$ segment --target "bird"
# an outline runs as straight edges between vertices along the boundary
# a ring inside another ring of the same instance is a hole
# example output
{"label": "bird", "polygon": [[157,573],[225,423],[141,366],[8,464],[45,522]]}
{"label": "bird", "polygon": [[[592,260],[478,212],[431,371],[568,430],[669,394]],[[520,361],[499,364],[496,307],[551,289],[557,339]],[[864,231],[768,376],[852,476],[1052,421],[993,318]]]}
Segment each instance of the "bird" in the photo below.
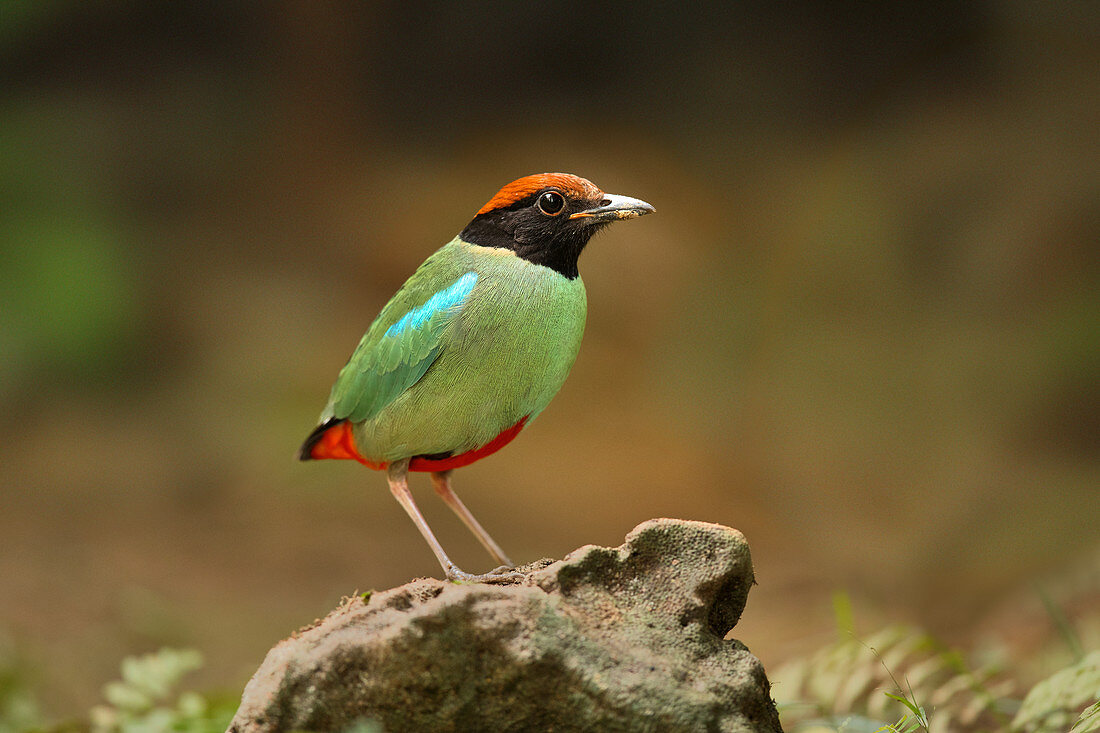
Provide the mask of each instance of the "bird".
{"label": "bird", "polygon": [[[502,187],[452,240],[430,255],[381,310],[339,373],[317,425],[298,450],[299,460],[349,459],[386,474],[390,490],[430,546],[449,581],[472,583],[512,582],[520,578],[513,563],[453,491],[451,473],[502,449],[542,412],[562,386],[578,355],[587,314],[587,294],[577,263],[591,237],[610,223],[654,213],[654,207],[640,199],[605,193],[588,180],[572,174],[544,173],[520,178]],[[487,574],[464,572],[448,557],[413,500],[408,484],[408,472],[429,472],[434,490],[501,566]]]}

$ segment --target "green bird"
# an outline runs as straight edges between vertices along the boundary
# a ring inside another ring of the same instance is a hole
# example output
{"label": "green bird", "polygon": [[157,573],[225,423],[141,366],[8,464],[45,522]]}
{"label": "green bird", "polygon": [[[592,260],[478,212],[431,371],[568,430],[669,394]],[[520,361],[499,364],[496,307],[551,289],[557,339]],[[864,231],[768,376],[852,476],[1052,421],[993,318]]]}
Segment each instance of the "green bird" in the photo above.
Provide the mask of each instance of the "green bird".
{"label": "green bird", "polygon": [[[586,291],[578,270],[578,258],[592,236],[609,223],[654,212],[653,206],[641,200],[604,193],[588,180],[570,174],[550,173],[522,177],[501,189],[457,236],[427,259],[382,309],[340,372],[318,424],[299,450],[299,459],[353,459],[373,469],[386,471],[390,489],[427,541],[450,581],[503,582],[518,579],[510,560],[451,489],[451,472],[498,451],[541,413],[562,386],[578,354],[586,318]],[[502,567],[483,576],[463,572],[447,556],[412,499],[407,480],[408,471],[430,472],[433,487]]]}

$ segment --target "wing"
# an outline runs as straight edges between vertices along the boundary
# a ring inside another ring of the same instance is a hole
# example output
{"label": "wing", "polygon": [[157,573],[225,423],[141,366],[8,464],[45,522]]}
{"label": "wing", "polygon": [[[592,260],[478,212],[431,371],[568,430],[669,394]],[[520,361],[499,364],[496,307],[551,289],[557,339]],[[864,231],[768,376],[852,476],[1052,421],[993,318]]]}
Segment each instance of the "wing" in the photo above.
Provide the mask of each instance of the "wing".
{"label": "wing", "polygon": [[479,279],[476,272],[466,272],[455,279],[445,278],[441,289],[428,283],[438,284],[438,279],[431,276],[431,268],[421,268],[402,288],[385,307],[361,341],[334,384],[322,421],[327,418],[344,419],[357,422],[370,419],[418,381],[441,353],[445,328],[463,308]]}

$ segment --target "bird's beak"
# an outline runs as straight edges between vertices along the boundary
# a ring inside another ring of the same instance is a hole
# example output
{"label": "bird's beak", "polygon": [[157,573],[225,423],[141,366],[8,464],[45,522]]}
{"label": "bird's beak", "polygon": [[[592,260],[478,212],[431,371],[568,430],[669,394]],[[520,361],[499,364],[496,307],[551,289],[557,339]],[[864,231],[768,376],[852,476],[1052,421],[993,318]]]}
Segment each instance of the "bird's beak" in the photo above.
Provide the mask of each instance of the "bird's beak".
{"label": "bird's beak", "polygon": [[654,207],[648,203],[631,197],[611,194],[604,194],[598,206],[570,215],[569,219],[587,219],[586,224],[592,224],[639,217],[654,212]]}

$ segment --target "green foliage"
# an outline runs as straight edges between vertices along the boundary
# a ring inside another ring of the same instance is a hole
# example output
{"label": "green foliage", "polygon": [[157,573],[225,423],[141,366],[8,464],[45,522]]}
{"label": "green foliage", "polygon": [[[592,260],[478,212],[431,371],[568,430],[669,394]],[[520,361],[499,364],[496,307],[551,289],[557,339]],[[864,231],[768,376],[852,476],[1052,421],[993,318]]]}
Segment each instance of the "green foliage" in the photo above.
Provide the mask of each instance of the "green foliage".
{"label": "green foliage", "polygon": [[152,654],[124,659],[121,668],[122,679],[106,685],[103,692],[108,704],[95,707],[90,712],[92,733],[160,733],[166,731],[177,731],[185,733],[220,733],[227,728],[235,709],[234,705],[214,703],[195,691],[184,691],[173,699],[174,689],[185,674],[202,667],[202,655],[196,650],[179,650],[166,648]]}
{"label": "green foliage", "polygon": [[17,733],[39,727],[42,722],[37,702],[26,682],[27,671],[12,646],[4,637],[0,636],[0,733]]}
{"label": "green foliage", "polygon": [[805,658],[782,666],[771,674],[775,695],[787,701],[780,707],[786,730],[796,731],[821,730],[864,730],[898,732],[1004,728],[1008,721],[997,705],[999,698],[1008,692],[1008,683],[997,678],[995,669],[968,670],[957,653],[951,652],[928,635],[910,627],[898,626],[881,630],[862,641],[849,635]]}
{"label": "green foliage", "polygon": [[[1100,730],[1100,714],[1095,709],[1100,698],[1100,651],[1094,651],[1083,658],[1080,662],[1061,670],[1034,686],[1027,695],[1012,723],[1012,730],[1029,733],[1052,733],[1069,730],[1071,725],[1076,733]],[[1078,711],[1091,704],[1090,708],[1078,717]]]}
{"label": "green foliage", "polygon": [[[1020,703],[1013,693],[1013,683],[991,668],[968,671],[959,654],[949,651],[922,631],[899,626],[885,629],[862,641],[847,635],[806,658],[782,666],[770,675],[776,697],[785,699],[779,705],[785,729],[793,733],[937,733],[949,731],[1011,731],[1017,733],[1100,733],[1100,651],[1094,651],[1035,685]],[[852,629],[850,611],[838,614],[839,627]],[[1018,708],[1015,717],[1010,722],[1005,711]]]}
{"label": "green foliage", "polygon": [[5,668],[0,668],[0,733],[16,733],[40,727],[41,719],[36,700],[20,678],[10,670]]}
{"label": "green foliage", "polygon": [[929,724],[926,712],[923,708],[918,706],[915,701],[905,697],[886,692],[887,697],[897,701],[911,712],[905,713],[897,723],[883,726],[880,730],[885,733],[915,733],[928,730]]}
{"label": "green foliage", "polygon": [[1100,731],[1100,701],[1097,701],[1083,712],[1069,732],[1072,733],[1092,733],[1096,731]]}

